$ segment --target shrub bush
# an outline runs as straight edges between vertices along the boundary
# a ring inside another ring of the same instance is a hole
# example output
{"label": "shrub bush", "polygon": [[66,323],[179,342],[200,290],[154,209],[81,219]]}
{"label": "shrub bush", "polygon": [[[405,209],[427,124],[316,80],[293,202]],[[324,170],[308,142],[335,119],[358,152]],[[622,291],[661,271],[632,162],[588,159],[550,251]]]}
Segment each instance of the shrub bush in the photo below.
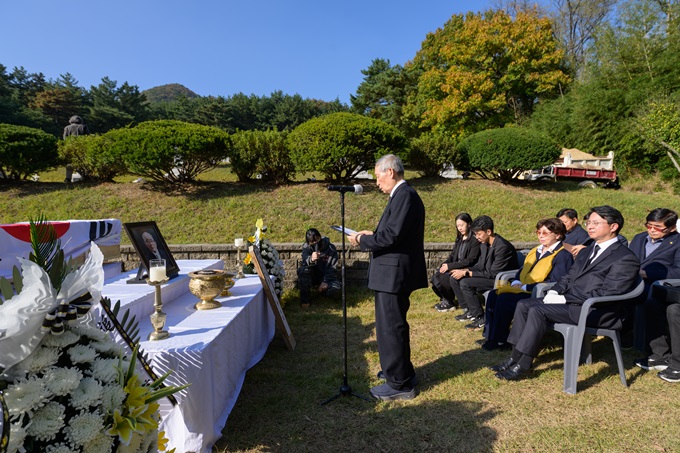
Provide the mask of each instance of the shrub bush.
{"label": "shrub bush", "polygon": [[560,157],[561,149],[549,137],[537,131],[516,127],[506,127],[506,128],[486,130],[472,135],[461,142],[458,147],[458,151],[467,159],[470,170],[485,178],[496,179],[507,182],[518,176],[522,172],[526,170],[537,169],[553,163]]}
{"label": "shrub bush", "polygon": [[119,148],[113,146],[109,136],[96,135],[72,136],[59,143],[58,150],[60,159],[65,163],[71,164],[74,170],[78,172],[85,180],[106,181],[112,181],[114,177],[127,173],[127,168],[122,158],[117,152]]}
{"label": "shrub bush", "polygon": [[110,141],[113,153],[120,156],[130,172],[158,181],[174,184],[194,181],[199,174],[215,167],[220,161],[231,155],[231,139],[227,133],[217,128],[178,121],[163,120],[144,122],[133,128],[118,129],[107,132],[104,136]]}
{"label": "shrub bush", "polygon": [[431,177],[436,176],[450,164],[457,168],[461,165],[460,155],[456,148],[457,140],[446,133],[439,133],[431,132],[423,134],[419,137],[412,139],[410,149],[408,162],[413,169],[417,171],[423,176]]}
{"label": "shrub bush", "polygon": [[6,124],[0,124],[0,174],[6,179],[20,180],[25,179],[34,174],[51,168],[57,165],[58,160],[57,145],[57,138],[38,129],[22,126]]}
{"label": "shrub bush", "polygon": [[247,181],[256,173],[260,173],[263,179],[278,184],[288,182],[295,172],[295,167],[292,162],[286,140],[288,133],[274,130],[260,131],[239,131],[232,135],[233,151],[230,158],[232,169],[240,181]]}
{"label": "shrub bush", "polygon": [[360,171],[372,168],[377,158],[389,153],[397,154],[405,158],[406,140],[398,129],[382,121],[351,113],[339,112],[315,118],[303,123],[290,133],[288,140],[291,159],[298,171],[319,171],[329,180],[346,180],[355,177]]}

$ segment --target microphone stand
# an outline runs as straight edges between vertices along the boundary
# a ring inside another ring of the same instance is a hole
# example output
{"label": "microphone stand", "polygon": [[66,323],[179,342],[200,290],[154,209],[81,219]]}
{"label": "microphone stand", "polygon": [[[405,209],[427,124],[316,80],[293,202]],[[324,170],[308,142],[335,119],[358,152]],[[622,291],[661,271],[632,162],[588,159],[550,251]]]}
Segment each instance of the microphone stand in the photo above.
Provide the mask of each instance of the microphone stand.
{"label": "microphone stand", "polygon": [[347,325],[346,281],[345,278],[345,256],[346,252],[345,243],[345,213],[344,192],[340,190],[341,210],[342,242],[341,284],[342,284],[341,292],[343,316],[343,330],[344,328],[343,344],[344,348],[343,353],[343,362],[344,366],[343,373],[343,382],[337,394],[329,398],[321,403],[322,406],[327,404],[341,397],[353,396],[371,402],[368,398],[353,392],[351,387],[348,383],[348,378]]}

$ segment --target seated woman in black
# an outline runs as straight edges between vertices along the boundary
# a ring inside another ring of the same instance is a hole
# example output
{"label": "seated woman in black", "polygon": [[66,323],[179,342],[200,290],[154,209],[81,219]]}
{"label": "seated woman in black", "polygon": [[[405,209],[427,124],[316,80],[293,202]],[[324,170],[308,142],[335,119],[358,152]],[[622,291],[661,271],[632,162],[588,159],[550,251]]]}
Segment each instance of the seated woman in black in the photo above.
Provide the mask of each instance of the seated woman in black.
{"label": "seated woman in black", "polygon": [[541,219],[536,225],[538,238],[540,245],[532,249],[527,255],[522,268],[517,273],[514,280],[490,292],[486,301],[486,317],[485,332],[486,342],[481,346],[487,350],[502,349],[510,346],[506,343],[509,333],[512,320],[517,303],[522,299],[531,297],[531,292],[536,283],[547,282],[555,282],[564,275],[568,273],[573,261],[573,256],[564,247],[563,242],[566,232],[566,228],[562,221],[556,218]]}
{"label": "seated woman in black", "polygon": [[471,233],[470,228],[472,221],[471,216],[467,213],[461,213],[455,218],[457,232],[457,236],[452,250],[447,259],[435,273],[431,279],[432,289],[436,295],[440,297],[440,302],[433,307],[441,312],[451,311],[456,309],[458,304],[455,301],[455,295],[450,285],[450,272],[456,269],[461,269],[473,266],[478,260],[480,253],[480,244]]}

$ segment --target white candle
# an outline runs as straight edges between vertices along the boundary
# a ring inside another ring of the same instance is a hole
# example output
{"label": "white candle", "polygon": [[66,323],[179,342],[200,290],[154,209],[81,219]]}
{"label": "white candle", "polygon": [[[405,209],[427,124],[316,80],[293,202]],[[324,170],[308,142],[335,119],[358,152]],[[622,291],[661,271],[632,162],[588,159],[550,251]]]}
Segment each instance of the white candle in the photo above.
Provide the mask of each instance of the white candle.
{"label": "white candle", "polygon": [[166,267],[162,267],[158,266],[156,267],[151,267],[149,274],[149,280],[153,282],[158,282],[164,280],[167,276],[166,271]]}
{"label": "white candle", "polygon": [[244,239],[242,238],[236,238],[234,243],[236,247],[243,247],[244,245]]}

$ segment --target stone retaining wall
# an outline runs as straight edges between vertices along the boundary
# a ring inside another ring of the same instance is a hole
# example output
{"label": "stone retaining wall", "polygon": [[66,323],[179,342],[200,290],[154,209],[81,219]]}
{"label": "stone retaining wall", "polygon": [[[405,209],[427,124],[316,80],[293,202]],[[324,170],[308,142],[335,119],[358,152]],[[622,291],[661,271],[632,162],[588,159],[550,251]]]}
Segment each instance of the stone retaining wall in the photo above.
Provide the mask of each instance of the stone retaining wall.
{"label": "stone retaining wall", "polygon": [[[235,246],[230,244],[183,244],[181,245],[168,245],[175,260],[186,259],[222,259],[225,263],[225,270],[236,270],[237,252]],[[346,279],[348,286],[366,285],[367,273],[370,253],[361,252],[358,248],[347,246],[346,257]],[[274,244],[280,255],[286,271],[285,286],[290,287],[294,286],[297,278],[296,270],[299,264],[302,247],[302,243],[278,243]],[[426,261],[428,268],[428,275],[432,275],[446,258],[453,247],[453,243],[425,243],[425,250]],[[123,272],[138,268],[140,261],[132,245],[121,245],[121,261]],[[512,242],[518,250],[529,249],[537,245],[536,243]],[[242,248],[241,258],[245,257],[245,252]]]}

